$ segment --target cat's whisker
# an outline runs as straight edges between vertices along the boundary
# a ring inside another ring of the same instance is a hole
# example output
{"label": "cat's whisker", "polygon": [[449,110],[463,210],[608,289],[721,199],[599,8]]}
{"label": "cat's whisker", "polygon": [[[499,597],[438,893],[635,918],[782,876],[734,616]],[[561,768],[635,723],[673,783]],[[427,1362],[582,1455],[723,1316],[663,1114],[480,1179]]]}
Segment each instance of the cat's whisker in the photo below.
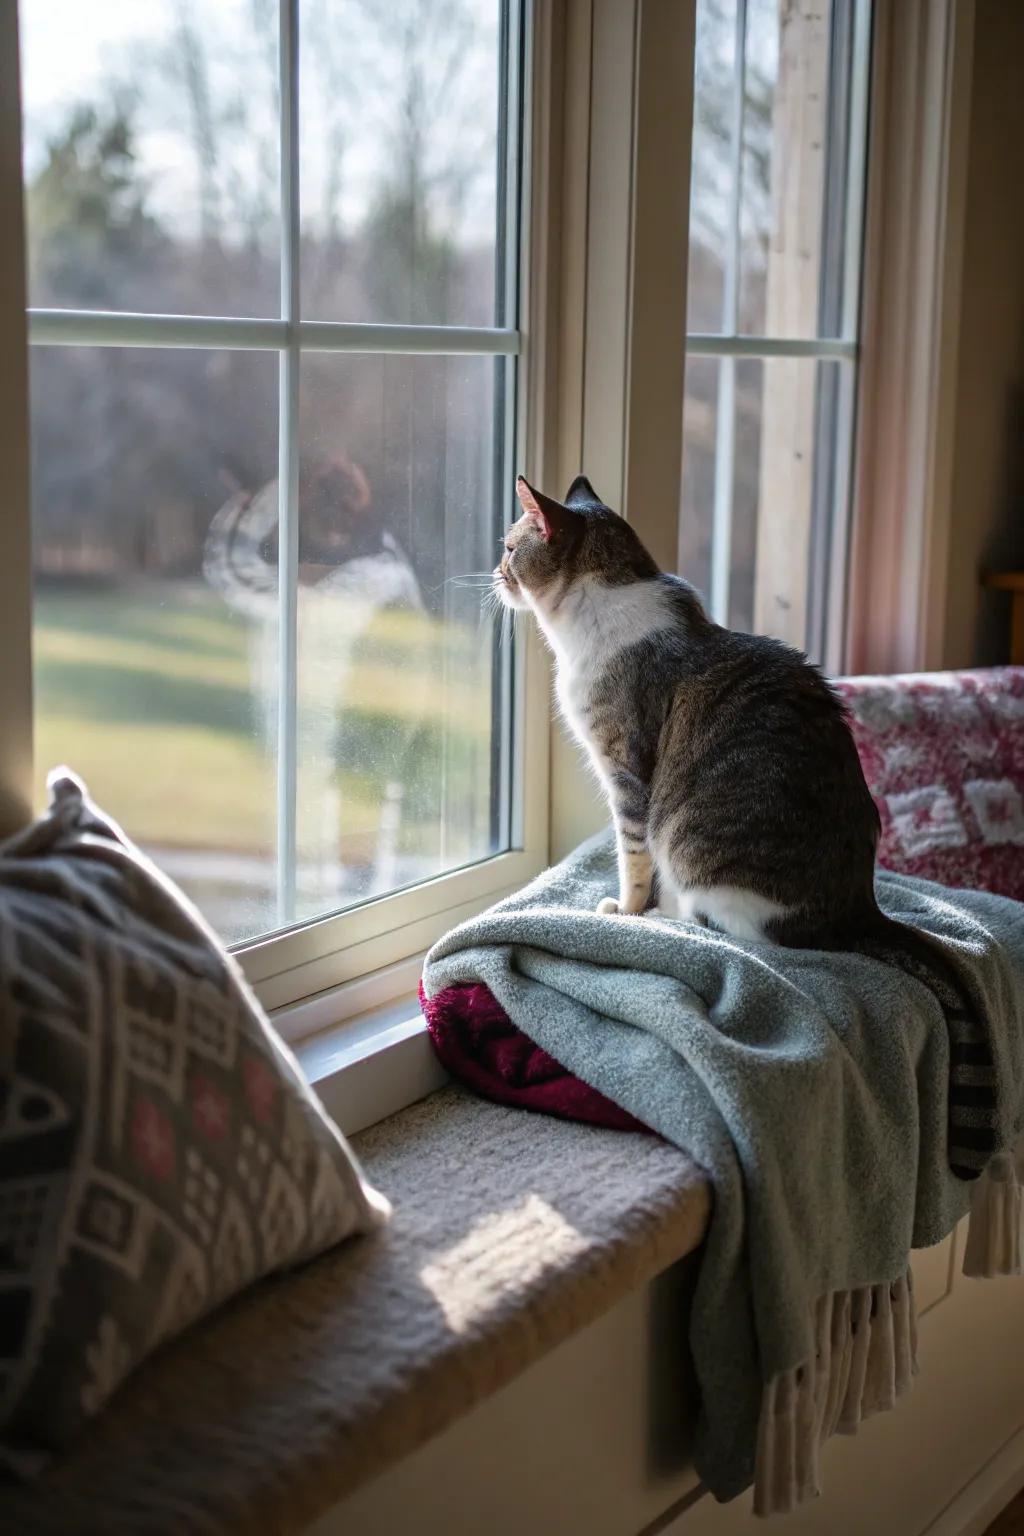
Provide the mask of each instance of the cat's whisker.
{"label": "cat's whisker", "polygon": [[432,596],[450,586],[481,590],[490,585],[493,580],[493,572],[472,572],[457,574],[447,577],[437,584],[424,589]]}
{"label": "cat's whisker", "polygon": [[481,604],[483,611],[494,613],[504,606],[501,601],[499,585],[496,579],[492,578],[482,593]]}

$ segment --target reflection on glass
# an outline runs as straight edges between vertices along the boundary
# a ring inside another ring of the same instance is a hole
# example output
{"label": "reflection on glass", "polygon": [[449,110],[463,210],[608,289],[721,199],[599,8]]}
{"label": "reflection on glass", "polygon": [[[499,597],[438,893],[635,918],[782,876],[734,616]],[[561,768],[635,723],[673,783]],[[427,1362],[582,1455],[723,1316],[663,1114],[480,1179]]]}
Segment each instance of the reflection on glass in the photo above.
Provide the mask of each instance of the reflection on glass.
{"label": "reflection on glass", "polygon": [[240,939],[274,925],[275,769],[268,726],[276,714],[277,589],[254,590],[223,535],[243,488],[266,481],[276,459],[276,358],[259,354],[36,347],[31,354],[36,757],[40,783],[53,765],[66,762],[82,775],[94,795],[187,891],[227,939]]}
{"label": "reflection on glass", "polygon": [[488,358],[319,356],[304,360],[302,384],[298,629],[298,917],[309,917],[482,857],[499,846],[498,785],[492,762],[492,733],[498,700],[493,681],[496,636],[493,617],[482,609],[480,585],[471,578],[492,566],[499,524],[491,450],[496,372],[507,364]]}
{"label": "reflection on glass", "polygon": [[403,323],[495,325],[496,249],[499,236],[499,136],[501,0],[302,0],[300,11],[302,265],[303,313],[314,319]]}
{"label": "reflection on glass", "polygon": [[715,358],[689,357],[685,369],[684,428],[679,556],[678,572],[699,591],[707,606],[709,601],[714,524],[715,456],[719,364]]}
{"label": "reflection on glass", "polygon": [[24,114],[24,148],[30,300],[32,305],[190,314],[277,314],[279,289],[277,67],[278,11],[276,0],[218,0],[215,6],[187,0],[153,0],[131,5],[115,0],[22,0],[20,7]]}
{"label": "reflection on glass", "polygon": [[[779,0],[748,0],[742,61],[737,57],[736,0],[698,0],[697,17],[688,294],[688,330],[700,333],[732,330],[725,313],[725,272],[735,213],[739,225],[738,334],[804,337],[837,334],[837,295],[841,284],[845,177],[849,127],[844,87],[848,78],[855,0],[826,0],[814,6],[784,4]],[[742,119],[739,187],[734,186],[734,99],[742,63]]]}
{"label": "reflection on glass", "polygon": [[727,621],[731,628],[777,635],[798,646],[810,644],[808,595],[813,561],[824,559],[818,540],[827,539],[831,520],[835,443],[835,413],[839,363],[797,358],[735,360],[735,436],[730,485],[720,488],[716,482],[718,375],[722,360],[696,357],[687,362],[679,572],[706,595],[710,586],[716,492],[725,495],[732,522]]}

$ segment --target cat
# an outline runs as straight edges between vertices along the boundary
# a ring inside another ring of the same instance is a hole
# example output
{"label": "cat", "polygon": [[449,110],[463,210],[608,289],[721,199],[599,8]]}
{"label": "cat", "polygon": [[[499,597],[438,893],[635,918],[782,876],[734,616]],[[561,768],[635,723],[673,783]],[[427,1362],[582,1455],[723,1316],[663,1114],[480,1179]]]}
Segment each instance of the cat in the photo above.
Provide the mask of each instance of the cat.
{"label": "cat", "polygon": [[[956,970],[937,941],[884,915],[875,900],[874,871],[881,826],[839,696],[807,657],[778,640],[731,631],[712,621],[692,585],[660,570],[631,526],[602,502],[585,476],[579,475],[561,503],[517,479],[522,514],[509,531],[492,584],[505,606],[533,611],[557,662],[557,696],[563,717],[588,754],[610,803],[617,847],[618,889],[598,902],[599,914],[636,916],[653,908],[710,926],[742,941],[815,949],[861,949],[906,969],[936,992],[956,1043],[971,1038],[971,1066],[991,1065]],[[962,1069],[954,1052],[950,1094],[950,1163],[961,1177],[976,1177],[995,1144],[995,1091],[982,1128],[975,1112],[969,1133],[956,1135],[955,1106],[977,1100],[977,1075]]]}

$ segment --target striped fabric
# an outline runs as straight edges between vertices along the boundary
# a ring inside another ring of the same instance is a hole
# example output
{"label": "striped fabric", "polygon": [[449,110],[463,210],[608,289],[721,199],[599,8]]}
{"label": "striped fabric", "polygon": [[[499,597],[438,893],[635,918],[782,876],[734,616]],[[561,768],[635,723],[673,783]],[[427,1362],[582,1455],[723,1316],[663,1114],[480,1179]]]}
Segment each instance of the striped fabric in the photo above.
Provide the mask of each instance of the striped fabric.
{"label": "striped fabric", "polygon": [[999,1119],[998,1081],[983,1008],[972,996],[965,976],[956,975],[952,963],[934,949],[917,944],[905,945],[864,944],[864,952],[897,968],[929,988],[942,1008],[948,1031],[950,1055],[947,1126],[948,1159],[951,1171],[959,1178],[973,1180],[979,1178],[997,1148]]}

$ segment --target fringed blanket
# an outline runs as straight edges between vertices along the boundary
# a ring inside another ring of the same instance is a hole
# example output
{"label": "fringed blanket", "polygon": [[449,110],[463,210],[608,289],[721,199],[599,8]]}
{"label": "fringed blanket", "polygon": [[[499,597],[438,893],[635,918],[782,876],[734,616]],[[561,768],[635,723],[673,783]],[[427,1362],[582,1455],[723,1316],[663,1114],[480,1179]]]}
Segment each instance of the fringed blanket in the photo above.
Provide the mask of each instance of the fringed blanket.
{"label": "fringed blanket", "polygon": [[[885,912],[941,938],[979,1005],[999,1087],[995,1159],[974,1185],[955,1178],[947,1164],[951,1025],[933,991],[904,971],[864,954],[829,954],[750,944],[660,916],[600,918],[593,907],[614,881],[614,850],[603,835],[513,897],[446,936],[428,955],[423,981],[427,1014],[457,1016],[460,996],[493,1054],[477,1064],[476,1086],[495,1095],[576,1117],[561,1067],[593,1093],[580,1117],[608,1124],[608,1109],[651,1128],[689,1153],[708,1171],[716,1197],[692,1310],[691,1347],[702,1396],[695,1451],[699,1474],[719,1499],[729,1499],[754,1482],[758,1513],[786,1510],[818,1490],[818,1450],[824,1438],[895,1402],[915,1369],[915,1327],[909,1250],[938,1243],[971,1208],[966,1271],[979,1274],[1019,1272],[1021,1190],[1012,1156],[1024,1115],[1024,905],[982,892],[958,892],[880,871],[877,895]],[[496,1073],[494,1040],[503,1019],[511,1024]],[[491,1030],[481,1030],[479,1009],[494,1005]]]}

